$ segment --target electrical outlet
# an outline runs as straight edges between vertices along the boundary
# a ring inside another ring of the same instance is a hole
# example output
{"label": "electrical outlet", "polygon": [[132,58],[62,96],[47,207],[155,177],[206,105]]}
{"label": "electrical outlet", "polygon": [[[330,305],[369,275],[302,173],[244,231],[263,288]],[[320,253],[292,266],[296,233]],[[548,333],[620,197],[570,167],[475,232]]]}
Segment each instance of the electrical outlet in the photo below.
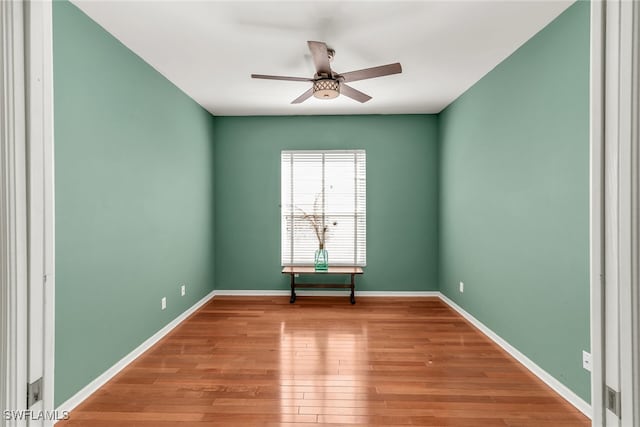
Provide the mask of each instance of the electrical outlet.
{"label": "electrical outlet", "polygon": [[181,286],[181,296],[185,296],[186,292],[186,286],[187,285],[183,284]]}
{"label": "electrical outlet", "polygon": [[161,300],[161,309],[164,310],[166,309],[166,297],[163,297]]}
{"label": "electrical outlet", "polygon": [[592,369],[591,364],[591,354],[583,350],[582,355],[582,365],[584,369],[590,372],[591,372]]}
{"label": "electrical outlet", "polygon": [[461,280],[461,282],[459,282],[459,289],[460,293],[463,293],[464,291],[464,284]]}

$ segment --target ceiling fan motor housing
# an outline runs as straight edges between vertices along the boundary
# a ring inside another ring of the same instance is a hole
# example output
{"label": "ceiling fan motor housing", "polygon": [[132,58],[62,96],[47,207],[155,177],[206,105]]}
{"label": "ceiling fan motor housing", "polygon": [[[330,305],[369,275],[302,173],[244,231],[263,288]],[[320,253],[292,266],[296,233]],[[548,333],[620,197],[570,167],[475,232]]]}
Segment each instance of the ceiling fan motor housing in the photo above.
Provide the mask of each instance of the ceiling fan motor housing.
{"label": "ceiling fan motor housing", "polygon": [[314,97],[321,99],[332,99],[338,97],[340,93],[340,86],[338,81],[333,79],[322,79],[314,81],[313,86],[313,93]]}

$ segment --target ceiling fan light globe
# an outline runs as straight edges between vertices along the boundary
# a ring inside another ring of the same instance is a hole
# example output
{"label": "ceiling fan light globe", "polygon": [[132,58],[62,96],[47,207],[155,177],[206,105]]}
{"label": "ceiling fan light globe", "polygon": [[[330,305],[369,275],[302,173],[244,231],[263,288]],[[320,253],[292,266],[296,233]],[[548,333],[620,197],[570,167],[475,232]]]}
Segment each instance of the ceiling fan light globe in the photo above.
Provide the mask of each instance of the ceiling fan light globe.
{"label": "ceiling fan light globe", "polygon": [[314,97],[321,99],[333,99],[339,96],[339,92],[334,90],[321,90],[314,92]]}
{"label": "ceiling fan light globe", "polygon": [[333,99],[339,96],[340,92],[340,86],[338,81],[331,79],[322,79],[314,82],[313,89],[313,94],[315,98],[322,99]]}

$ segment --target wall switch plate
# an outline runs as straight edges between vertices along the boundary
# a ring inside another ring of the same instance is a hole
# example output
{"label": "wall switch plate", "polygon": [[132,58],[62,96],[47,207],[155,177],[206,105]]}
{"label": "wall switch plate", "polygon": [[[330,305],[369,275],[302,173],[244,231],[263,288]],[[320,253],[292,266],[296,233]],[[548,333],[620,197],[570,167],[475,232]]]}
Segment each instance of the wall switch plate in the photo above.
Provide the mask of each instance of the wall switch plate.
{"label": "wall switch plate", "polygon": [[181,287],[181,296],[185,296],[186,292],[186,285],[182,284]]}
{"label": "wall switch plate", "polygon": [[166,309],[166,297],[163,297],[161,300],[161,309],[164,310]]}
{"label": "wall switch plate", "polygon": [[591,364],[591,354],[583,350],[582,355],[582,365],[584,369],[590,372],[591,372],[592,369]]}
{"label": "wall switch plate", "polygon": [[464,291],[464,284],[461,280],[461,282],[459,282],[459,290],[462,294]]}

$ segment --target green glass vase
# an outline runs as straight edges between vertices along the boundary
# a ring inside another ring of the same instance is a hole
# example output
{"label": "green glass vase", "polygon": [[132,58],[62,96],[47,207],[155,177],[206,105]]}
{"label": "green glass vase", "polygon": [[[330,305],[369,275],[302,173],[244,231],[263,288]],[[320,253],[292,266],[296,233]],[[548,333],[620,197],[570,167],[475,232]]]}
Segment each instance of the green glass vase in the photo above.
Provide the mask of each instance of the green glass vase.
{"label": "green glass vase", "polygon": [[327,271],[328,269],[328,253],[326,249],[321,248],[315,251],[314,263],[315,269],[317,271]]}

